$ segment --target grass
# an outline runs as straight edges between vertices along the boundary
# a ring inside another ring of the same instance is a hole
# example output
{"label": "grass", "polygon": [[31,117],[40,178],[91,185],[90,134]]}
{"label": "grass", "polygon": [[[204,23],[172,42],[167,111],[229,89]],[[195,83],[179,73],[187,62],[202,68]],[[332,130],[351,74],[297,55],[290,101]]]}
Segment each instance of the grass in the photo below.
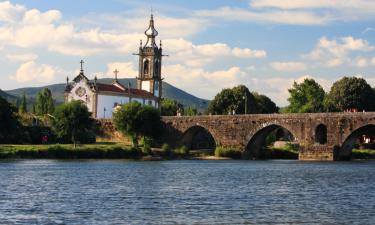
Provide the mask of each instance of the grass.
{"label": "grass", "polygon": [[352,159],[375,159],[375,150],[371,149],[353,149],[352,154]]}
{"label": "grass", "polygon": [[240,159],[242,157],[242,153],[239,149],[231,147],[217,147],[215,150],[215,156],[218,157],[223,157],[235,159]]}
{"label": "grass", "polygon": [[132,148],[132,147],[114,143],[98,143],[92,144],[79,145],[75,150],[72,144],[62,144],[40,145],[0,145],[0,158],[4,159],[11,158],[15,158],[42,159],[46,158],[61,159],[137,159],[142,157],[142,152],[138,149]]}

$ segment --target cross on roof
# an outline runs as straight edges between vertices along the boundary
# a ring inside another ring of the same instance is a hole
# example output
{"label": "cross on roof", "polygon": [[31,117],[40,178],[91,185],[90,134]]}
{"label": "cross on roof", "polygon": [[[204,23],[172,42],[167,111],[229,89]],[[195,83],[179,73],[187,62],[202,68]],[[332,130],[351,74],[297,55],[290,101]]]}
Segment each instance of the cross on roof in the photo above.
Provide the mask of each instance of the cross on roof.
{"label": "cross on roof", "polygon": [[115,75],[115,80],[117,80],[117,76],[119,72],[119,70],[117,69],[114,71],[113,71]]}
{"label": "cross on roof", "polygon": [[84,61],[82,60],[80,61],[81,67],[81,72],[83,72],[83,67]]}

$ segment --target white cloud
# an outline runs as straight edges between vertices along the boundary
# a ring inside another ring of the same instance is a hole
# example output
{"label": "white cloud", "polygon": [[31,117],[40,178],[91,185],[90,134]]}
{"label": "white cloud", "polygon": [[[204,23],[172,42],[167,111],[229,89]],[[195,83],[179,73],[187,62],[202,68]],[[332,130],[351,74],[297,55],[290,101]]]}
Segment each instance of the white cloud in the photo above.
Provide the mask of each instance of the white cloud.
{"label": "white cloud", "polygon": [[104,77],[108,77],[113,78],[115,77],[114,72],[117,69],[119,71],[118,76],[118,78],[134,78],[138,76],[138,71],[135,66],[132,62],[113,62],[107,64],[107,71],[104,75]]}
{"label": "white cloud", "polygon": [[374,65],[375,65],[375,58],[374,56],[371,60],[371,64]]}
{"label": "white cloud", "polygon": [[306,64],[301,62],[273,62],[270,64],[273,69],[277,71],[287,72],[300,71],[306,70],[307,68]]}
{"label": "white cloud", "polygon": [[369,65],[368,59],[367,59],[363,57],[359,57],[355,59],[354,66],[359,67],[361,68],[366,67]]}
{"label": "white cloud", "polygon": [[250,2],[250,6],[256,8],[261,8],[268,7],[284,9],[306,9],[323,8],[344,9],[348,9],[355,10],[353,9],[370,10],[375,10],[375,2],[371,0],[349,0],[341,1],[319,0],[281,0],[283,1],[277,0],[253,0]]}
{"label": "white cloud", "polygon": [[34,61],[28,61],[30,62],[23,63],[17,70],[15,75],[10,78],[17,81],[21,83],[33,81],[37,81],[45,83],[52,81],[58,72],[60,70],[50,65],[42,64],[38,64]]}
{"label": "white cloud", "polygon": [[238,8],[225,7],[212,10],[201,10],[195,12],[195,16],[205,18],[218,18],[223,19],[229,21],[252,22],[261,22],[277,24],[305,25],[322,25],[331,22],[334,18],[327,15],[318,15],[310,12],[300,11],[254,11]]}
{"label": "white cloud", "polygon": [[12,4],[8,1],[3,1],[5,2],[0,2],[0,21],[5,22],[14,22],[14,21],[19,19],[22,17],[22,13],[26,10],[24,6],[16,4],[14,5]]}
{"label": "white cloud", "polygon": [[369,44],[369,42],[363,39],[356,39],[350,36],[346,36],[348,37],[344,37],[337,39],[333,39],[331,40],[326,37],[321,37],[316,46],[309,54],[304,56],[304,58],[320,62],[324,65],[328,67],[336,67],[341,65],[347,62],[349,63],[353,60],[350,59],[350,54],[354,52],[369,52],[374,51],[375,47]]}
{"label": "white cloud", "polygon": [[39,56],[33,53],[27,53],[25,54],[7,54],[6,57],[9,61],[14,62],[18,62],[33,61],[37,59],[38,57]]}

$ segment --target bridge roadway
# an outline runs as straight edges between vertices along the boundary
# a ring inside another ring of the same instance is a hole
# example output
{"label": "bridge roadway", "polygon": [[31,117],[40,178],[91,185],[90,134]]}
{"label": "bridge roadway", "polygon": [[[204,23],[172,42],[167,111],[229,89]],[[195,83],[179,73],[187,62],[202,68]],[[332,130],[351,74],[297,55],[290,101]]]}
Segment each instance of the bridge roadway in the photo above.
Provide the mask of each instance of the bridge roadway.
{"label": "bridge roadway", "polygon": [[282,130],[286,136],[290,136],[293,140],[299,144],[299,160],[342,160],[349,159],[353,148],[358,138],[365,134],[375,136],[375,112],[360,112],[356,113],[317,113],[295,114],[265,114],[202,116],[162,117],[165,126],[164,141],[173,146],[184,145],[191,146],[195,136],[201,131],[211,134],[216,146],[231,147],[242,149],[244,158],[257,158],[262,152],[262,148],[268,135],[278,130]]}

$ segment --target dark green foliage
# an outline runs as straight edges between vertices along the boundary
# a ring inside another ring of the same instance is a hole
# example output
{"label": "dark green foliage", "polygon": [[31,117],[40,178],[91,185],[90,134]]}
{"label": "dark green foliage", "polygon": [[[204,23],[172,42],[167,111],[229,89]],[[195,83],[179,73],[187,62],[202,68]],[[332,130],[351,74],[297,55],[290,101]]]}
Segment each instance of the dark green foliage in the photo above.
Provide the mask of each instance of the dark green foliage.
{"label": "dark green foliage", "polygon": [[271,99],[264,95],[262,95],[256,92],[252,92],[253,95],[255,99],[257,107],[257,113],[264,114],[275,113],[279,112],[279,108],[276,105]]}
{"label": "dark green foliage", "polygon": [[15,113],[17,110],[14,106],[7,102],[4,98],[0,97],[0,143],[20,143],[23,135],[23,131],[21,126],[18,121],[16,116]]}
{"label": "dark green foliage", "polygon": [[219,93],[215,97],[213,101],[211,101],[208,107],[208,113],[215,115],[221,115],[230,114],[234,112],[237,114],[245,114],[245,100],[247,103],[247,113],[257,113],[256,102],[254,96],[250,93],[247,87],[243,85],[239,85],[231,89],[224,89]]}
{"label": "dark green foliage", "polygon": [[288,98],[289,106],[285,108],[285,112],[292,113],[316,113],[325,111],[324,103],[325,93],[324,89],[313,79],[305,79],[302,83],[298,84],[295,81],[291,89],[289,89],[290,97]]}
{"label": "dark green foliage", "polygon": [[178,111],[179,110],[183,111],[183,105],[177,102],[176,100],[165,98],[166,99],[162,99],[161,104],[161,115],[164,116],[176,116]]}
{"label": "dark green foliage", "polygon": [[27,113],[27,102],[25,92],[22,97],[21,102],[19,108],[19,112],[22,113]]}
{"label": "dark green foliage", "polygon": [[54,106],[54,102],[53,100],[51,91],[47,88],[44,88],[37,94],[35,108],[37,116],[38,115],[53,114],[55,109]]}
{"label": "dark green foliage", "polygon": [[344,111],[350,109],[355,109],[359,111],[365,110],[366,111],[375,111],[375,93],[368,83],[363,78],[351,77],[345,77],[340,80],[334,83],[327,97],[326,102],[327,108],[331,111]]}
{"label": "dark green foliage", "polygon": [[138,146],[138,141],[140,137],[153,138],[158,137],[161,133],[162,124],[160,115],[157,109],[150,106],[143,106],[137,102],[132,102],[122,106],[114,113],[113,120],[116,129],[125,135],[128,135],[132,137],[133,145],[134,147]]}
{"label": "dark green foliage", "polygon": [[52,126],[55,133],[56,133],[57,137],[64,141],[73,142],[75,145],[77,141],[84,142],[85,138],[91,134],[94,126],[94,121],[91,117],[91,113],[90,113],[85,105],[78,101],[73,101],[68,103],[61,105],[57,108],[54,114],[54,118],[52,122]]}

